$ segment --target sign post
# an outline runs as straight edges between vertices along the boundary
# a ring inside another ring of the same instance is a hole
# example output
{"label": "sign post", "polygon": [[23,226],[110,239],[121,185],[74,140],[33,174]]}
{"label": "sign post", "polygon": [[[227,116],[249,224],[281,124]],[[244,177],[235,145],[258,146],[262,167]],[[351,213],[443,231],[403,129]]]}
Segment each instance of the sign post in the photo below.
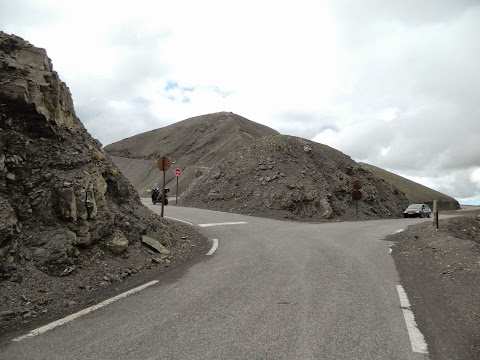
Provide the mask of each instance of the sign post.
{"label": "sign post", "polygon": [[354,191],[352,193],[352,197],[355,202],[356,206],[356,220],[358,220],[358,202],[362,197],[362,192],[359,190],[361,189],[363,185],[361,181],[359,180],[355,180],[353,183],[353,187]]}
{"label": "sign post", "polygon": [[171,165],[171,161],[169,160],[167,156],[161,156],[157,161],[157,165],[159,169],[163,172],[163,183],[162,190],[161,211],[161,215],[159,215],[163,218],[164,217],[164,213],[165,193],[165,172],[169,169]]}
{"label": "sign post", "polygon": [[181,176],[182,172],[180,169],[176,168],[174,171],[174,175],[176,176],[176,205],[178,202],[178,185],[179,177]]}

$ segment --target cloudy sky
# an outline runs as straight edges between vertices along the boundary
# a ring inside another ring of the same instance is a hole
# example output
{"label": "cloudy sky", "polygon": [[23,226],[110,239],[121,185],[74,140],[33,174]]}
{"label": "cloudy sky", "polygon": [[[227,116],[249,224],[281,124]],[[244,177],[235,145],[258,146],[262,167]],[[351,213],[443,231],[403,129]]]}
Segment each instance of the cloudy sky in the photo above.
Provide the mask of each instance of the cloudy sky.
{"label": "cloudy sky", "polygon": [[453,196],[463,204],[480,204],[480,4],[479,0],[289,0],[219,1],[211,0],[94,0],[0,0],[0,30],[21,36],[36,46],[46,48],[56,70],[71,90],[77,114],[91,134],[105,145],[150,130],[162,127],[190,117],[220,111],[231,111],[289,135],[299,136],[329,145],[360,161],[368,162]]}

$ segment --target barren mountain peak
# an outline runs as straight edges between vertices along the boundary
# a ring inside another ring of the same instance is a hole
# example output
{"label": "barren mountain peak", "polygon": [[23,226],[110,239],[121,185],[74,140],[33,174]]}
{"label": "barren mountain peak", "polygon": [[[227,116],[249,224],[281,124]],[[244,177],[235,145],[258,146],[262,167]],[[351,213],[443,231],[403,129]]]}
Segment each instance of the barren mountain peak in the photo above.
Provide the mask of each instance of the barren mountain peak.
{"label": "barren mountain peak", "polygon": [[[140,194],[145,197],[147,189],[151,189],[158,181],[159,175],[156,160],[161,156],[165,155],[175,162],[175,167],[183,170],[180,192],[184,190],[194,178],[196,173],[206,171],[231,152],[265,136],[279,134],[276,130],[252,121],[231,112],[218,112],[189,118],[174,124],[137,135],[109,145],[105,149],[130,180]],[[173,181],[174,177],[172,172],[167,172],[167,182]]]}

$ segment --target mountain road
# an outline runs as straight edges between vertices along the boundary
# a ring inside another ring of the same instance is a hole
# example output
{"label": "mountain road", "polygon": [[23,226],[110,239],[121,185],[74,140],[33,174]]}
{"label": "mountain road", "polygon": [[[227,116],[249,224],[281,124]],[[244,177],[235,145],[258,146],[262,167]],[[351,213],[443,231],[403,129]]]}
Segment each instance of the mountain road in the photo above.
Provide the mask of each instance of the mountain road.
{"label": "mountain road", "polygon": [[[402,219],[312,224],[275,220],[168,205],[165,209],[165,218],[191,224],[218,247],[173,280],[161,280],[137,292],[36,336],[13,341],[0,350],[0,358],[5,359],[286,359],[428,359],[428,353],[415,351],[407,325],[397,289],[400,281],[385,236],[425,219]],[[156,212],[160,212],[160,205],[146,205]]]}

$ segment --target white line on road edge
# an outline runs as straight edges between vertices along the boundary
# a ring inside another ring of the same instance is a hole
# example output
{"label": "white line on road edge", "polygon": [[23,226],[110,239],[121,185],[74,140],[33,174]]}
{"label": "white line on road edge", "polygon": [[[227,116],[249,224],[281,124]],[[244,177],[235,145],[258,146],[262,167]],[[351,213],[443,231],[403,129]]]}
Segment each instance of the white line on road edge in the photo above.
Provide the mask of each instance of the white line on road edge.
{"label": "white line on road edge", "polygon": [[209,252],[205,255],[211,255],[215,252],[218,247],[218,239],[213,239],[213,245]]}
{"label": "white line on road edge", "polygon": [[410,309],[410,304],[407,295],[405,291],[401,285],[397,285],[397,290],[402,308],[408,332],[410,339],[412,350],[415,352],[428,354],[428,348],[423,335],[417,327],[417,325],[415,321],[413,312]]}
{"label": "white line on road edge", "polygon": [[198,226],[203,227],[219,226],[224,225],[230,225],[243,224],[247,224],[247,222],[226,222],[222,223],[214,223],[202,224],[198,224]]}
{"label": "white line on road edge", "polygon": [[181,222],[186,224],[194,226],[192,225],[194,224],[180,219],[172,218],[174,217],[165,216],[164,217],[172,220]]}
{"label": "white line on road edge", "polygon": [[404,229],[400,229],[392,233],[392,235],[395,234],[400,233],[404,231]]}
{"label": "white line on road edge", "polygon": [[102,302],[80,311],[41,327],[31,331],[25,335],[13,339],[13,341],[20,341],[46,332],[82,316],[100,308],[110,304],[118,300],[126,297],[132,294],[140,291],[158,282],[158,279],[150,282],[106,300]]}

